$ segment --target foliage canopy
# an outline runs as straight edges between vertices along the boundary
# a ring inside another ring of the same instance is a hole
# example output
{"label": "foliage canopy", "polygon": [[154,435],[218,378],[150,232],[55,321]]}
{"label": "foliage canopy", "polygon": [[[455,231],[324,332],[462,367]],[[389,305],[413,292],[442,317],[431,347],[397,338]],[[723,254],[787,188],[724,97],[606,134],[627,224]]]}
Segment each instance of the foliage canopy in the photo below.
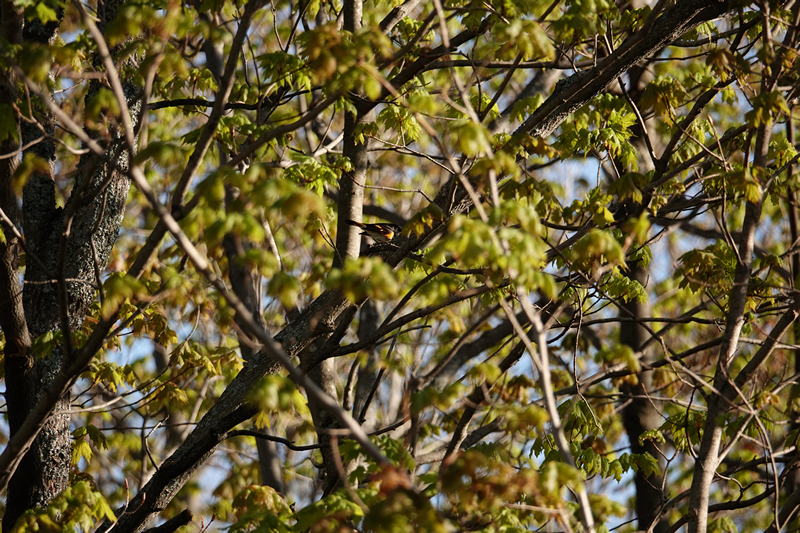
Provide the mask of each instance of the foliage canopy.
{"label": "foliage canopy", "polygon": [[[797,301],[794,283],[800,271],[795,120],[800,93],[800,1],[676,0],[666,2],[562,0],[304,1],[0,0],[0,238],[0,313],[7,406],[0,483],[7,496],[2,532],[93,530],[138,533],[157,519],[165,532],[200,523],[234,531],[636,531],[778,531],[794,520],[798,505]],[[364,240],[348,220],[402,224],[402,234],[387,244]]]}

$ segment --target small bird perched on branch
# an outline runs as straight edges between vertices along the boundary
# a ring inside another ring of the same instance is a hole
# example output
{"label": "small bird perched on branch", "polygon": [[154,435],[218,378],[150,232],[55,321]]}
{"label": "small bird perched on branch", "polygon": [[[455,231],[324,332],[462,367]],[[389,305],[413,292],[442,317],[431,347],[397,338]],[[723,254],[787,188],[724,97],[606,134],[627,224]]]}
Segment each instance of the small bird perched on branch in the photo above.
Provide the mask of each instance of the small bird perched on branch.
{"label": "small bird perched on branch", "polygon": [[366,224],[350,220],[346,220],[348,224],[359,228],[363,230],[361,234],[369,236],[377,242],[389,242],[399,235],[403,228],[395,224],[387,223],[382,223]]}

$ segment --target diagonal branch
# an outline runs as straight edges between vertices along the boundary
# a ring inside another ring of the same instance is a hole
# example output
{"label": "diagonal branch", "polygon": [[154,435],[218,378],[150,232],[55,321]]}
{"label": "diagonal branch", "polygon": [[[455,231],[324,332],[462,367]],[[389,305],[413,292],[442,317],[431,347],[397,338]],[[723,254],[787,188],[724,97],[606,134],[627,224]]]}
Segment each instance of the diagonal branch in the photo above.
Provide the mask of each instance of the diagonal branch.
{"label": "diagonal branch", "polygon": [[700,1],[688,0],[680,0],[653,23],[649,32],[641,30],[630,37],[615,51],[598,63],[596,67],[576,73],[558,84],[553,94],[516,130],[515,135],[524,133],[539,137],[546,138],[568,117],[605,88],[638,61],[655,53],[685,33],[703,22],[712,20],[729,10],[729,1],[705,0]]}

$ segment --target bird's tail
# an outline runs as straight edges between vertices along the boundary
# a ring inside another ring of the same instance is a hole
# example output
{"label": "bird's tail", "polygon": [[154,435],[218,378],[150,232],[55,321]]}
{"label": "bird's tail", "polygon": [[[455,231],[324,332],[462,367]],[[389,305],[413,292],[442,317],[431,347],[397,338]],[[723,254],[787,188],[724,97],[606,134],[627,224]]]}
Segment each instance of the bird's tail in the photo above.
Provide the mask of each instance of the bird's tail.
{"label": "bird's tail", "polygon": [[353,221],[352,220],[348,220],[346,221],[349,225],[357,227],[361,229],[365,229],[366,227],[366,225],[362,223]]}

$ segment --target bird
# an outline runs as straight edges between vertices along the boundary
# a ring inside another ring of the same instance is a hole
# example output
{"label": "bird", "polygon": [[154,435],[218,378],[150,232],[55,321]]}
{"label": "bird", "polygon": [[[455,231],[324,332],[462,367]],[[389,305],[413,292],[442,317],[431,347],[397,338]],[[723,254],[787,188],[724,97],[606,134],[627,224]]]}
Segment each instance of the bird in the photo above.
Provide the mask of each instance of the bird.
{"label": "bird", "polygon": [[363,230],[361,234],[369,236],[377,242],[389,242],[399,235],[402,230],[402,227],[395,224],[387,223],[380,223],[366,224],[350,220],[346,220],[348,224],[354,226]]}

